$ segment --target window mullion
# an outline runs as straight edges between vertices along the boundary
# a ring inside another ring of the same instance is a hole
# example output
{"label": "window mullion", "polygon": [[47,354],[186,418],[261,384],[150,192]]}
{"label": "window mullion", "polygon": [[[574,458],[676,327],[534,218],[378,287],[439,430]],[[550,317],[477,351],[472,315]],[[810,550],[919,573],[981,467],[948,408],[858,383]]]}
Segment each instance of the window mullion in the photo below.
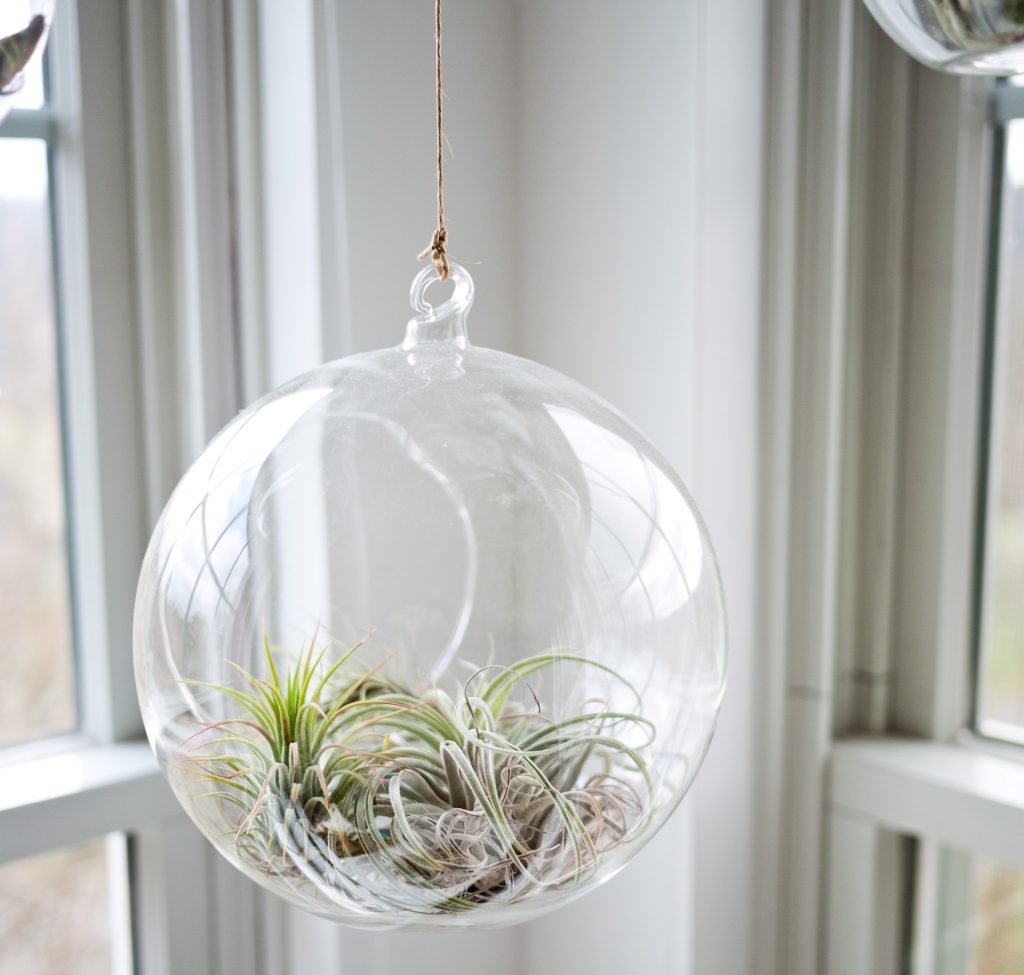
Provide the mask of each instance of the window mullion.
{"label": "window mullion", "polygon": [[1001,85],[993,92],[991,109],[992,113],[992,121],[996,124],[1004,124],[1012,119],[1024,117],[1024,87],[1013,85]]}
{"label": "window mullion", "polygon": [[53,143],[57,129],[57,117],[55,112],[49,108],[39,109],[13,109],[0,125],[0,138],[41,139],[49,143]]}
{"label": "window mullion", "polygon": [[828,859],[826,955],[827,975],[879,975],[897,972],[902,945],[902,898],[904,890],[902,871],[892,868],[903,863],[906,841],[895,834],[882,830],[862,817],[833,810],[828,820]]}
{"label": "window mullion", "polygon": [[910,247],[907,264],[908,291],[901,447],[901,504],[898,517],[896,601],[893,635],[895,647],[895,730],[950,741],[969,717],[973,561],[982,349],[990,141],[987,125],[987,85],[979,79],[954,79],[917,69]]}
{"label": "window mullion", "polygon": [[138,472],[142,469],[129,217],[125,189],[130,181],[124,129],[124,98],[122,74],[123,20],[117,0],[97,0],[88,4],[88,16],[79,16],[79,5],[67,4],[54,24],[51,41],[52,97],[58,128],[54,164],[58,267],[58,304],[62,333],[69,495],[70,543],[82,727],[94,739],[107,742],[137,737],[142,729],[132,677],[130,624],[138,566],[145,546],[145,521]]}
{"label": "window mullion", "polygon": [[0,768],[0,863],[92,839],[110,832],[126,831],[176,813],[178,808],[146,743],[137,742],[111,745],[83,746],[22,761]]}

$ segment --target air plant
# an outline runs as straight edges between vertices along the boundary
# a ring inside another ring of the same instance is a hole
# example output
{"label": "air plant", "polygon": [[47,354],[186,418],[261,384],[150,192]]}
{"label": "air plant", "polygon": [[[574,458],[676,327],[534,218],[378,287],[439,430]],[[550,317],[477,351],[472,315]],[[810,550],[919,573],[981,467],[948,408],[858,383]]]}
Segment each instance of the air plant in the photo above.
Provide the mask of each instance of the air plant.
{"label": "air plant", "polygon": [[[235,665],[239,685],[203,684],[207,692],[225,697],[235,715],[202,727],[180,748],[188,772],[213,787],[195,800],[217,803],[240,860],[290,880],[297,897],[319,896],[356,909],[449,913],[514,901],[539,888],[566,889],[583,881],[609,851],[637,834],[647,822],[653,789],[645,755],[655,738],[654,725],[640,714],[639,696],[623,677],[602,664],[568,652],[544,652],[507,667],[483,667],[465,681],[455,698],[433,685],[418,693],[386,674],[383,666],[357,666],[359,643],[329,662],[328,649],[312,642],[287,666],[270,644],[264,644],[265,678]],[[613,710],[603,701],[589,701],[579,713],[557,718],[546,714],[532,683],[555,666],[598,668],[603,678],[632,694],[636,710]]]}
{"label": "air plant", "polygon": [[22,72],[42,39],[47,24],[43,15],[35,15],[26,27],[16,33],[0,38],[0,94],[9,95],[19,90],[23,82]]}
{"label": "air plant", "polygon": [[928,6],[933,10],[939,26],[948,39],[958,48],[965,50],[986,50],[996,46],[1010,45],[1024,41],[1024,0],[926,0]]}

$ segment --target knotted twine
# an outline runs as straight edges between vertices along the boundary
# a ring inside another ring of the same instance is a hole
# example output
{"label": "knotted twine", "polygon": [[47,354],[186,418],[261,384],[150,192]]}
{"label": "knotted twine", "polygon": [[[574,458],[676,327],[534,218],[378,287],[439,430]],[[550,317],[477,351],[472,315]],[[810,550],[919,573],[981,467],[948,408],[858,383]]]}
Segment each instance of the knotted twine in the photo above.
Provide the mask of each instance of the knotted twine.
{"label": "knotted twine", "polygon": [[446,251],[447,231],[445,223],[443,195],[443,170],[442,89],[442,11],[442,0],[435,0],[435,82],[436,104],[436,132],[437,218],[437,226],[433,234],[430,245],[418,255],[418,260],[423,260],[429,256],[437,270],[440,280],[445,281],[449,275],[449,266]]}

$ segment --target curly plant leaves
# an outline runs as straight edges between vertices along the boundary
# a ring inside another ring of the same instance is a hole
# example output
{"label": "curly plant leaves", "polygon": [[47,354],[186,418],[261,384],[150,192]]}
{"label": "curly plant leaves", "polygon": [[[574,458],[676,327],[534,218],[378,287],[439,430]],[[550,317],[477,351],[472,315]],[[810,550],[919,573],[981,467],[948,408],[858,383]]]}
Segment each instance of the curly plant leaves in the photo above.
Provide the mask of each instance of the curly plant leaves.
{"label": "curly plant leaves", "polygon": [[320,895],[359,904],[369,910],[462,911],[514,900],[539,887],[563,889],[577,884],[595,869],[601,857],[644,827],[653,791],[645,753],[654,741],[655,727],[638,712],[612,710],[592,700],[582,712],[557,720],[545,714],[528,680],[557,665],[595,667],[631,694],[639,710],[639,696],[622,677],[602,665],[570,653],[543,653],[508,667],[483,668],[466,681],[455,700],[435,686],[419,694],[375,670],[353,666],[358,644],[330,664],[312,642],[289,667],[282,667],[269,645],[265,646],[266,679],[236,667],[240,685],[200,684],[226,699],[236,715],[199,729],[184,745],[189,772],[213,786],[202,800],[219,803],[239,857],[249,865],[291,876],[296,887],[312,883]]}

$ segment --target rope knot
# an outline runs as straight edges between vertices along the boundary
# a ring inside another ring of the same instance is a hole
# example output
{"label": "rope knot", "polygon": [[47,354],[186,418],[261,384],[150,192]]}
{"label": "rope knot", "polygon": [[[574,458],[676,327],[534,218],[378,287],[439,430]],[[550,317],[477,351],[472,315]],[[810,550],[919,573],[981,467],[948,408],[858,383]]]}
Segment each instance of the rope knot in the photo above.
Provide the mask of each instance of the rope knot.
{"label": "rope knot", "polygon": [[430,245],[417,256],[420,261],[429,257],[437,269],[440,280],[445,281],[449,275],[449,266],[446,251],[447,230],[445,226],[440,226],[434,231]]}

